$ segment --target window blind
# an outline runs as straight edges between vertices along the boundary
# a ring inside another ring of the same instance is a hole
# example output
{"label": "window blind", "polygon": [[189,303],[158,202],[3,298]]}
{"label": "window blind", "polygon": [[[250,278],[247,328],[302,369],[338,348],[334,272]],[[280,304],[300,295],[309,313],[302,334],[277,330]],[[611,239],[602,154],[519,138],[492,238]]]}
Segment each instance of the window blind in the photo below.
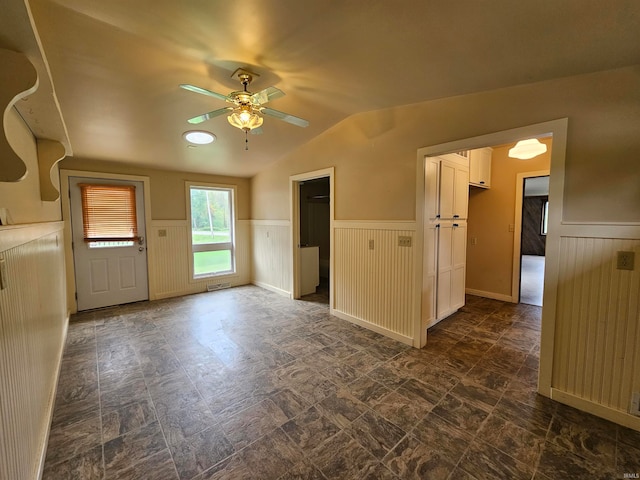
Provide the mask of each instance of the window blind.
{"label": "window blind", "polygon": [[129,185],[111,185],[79,184],[81,191],[84,238],[85,242],[134,240],[138,240],[135,190],[135,186]]}

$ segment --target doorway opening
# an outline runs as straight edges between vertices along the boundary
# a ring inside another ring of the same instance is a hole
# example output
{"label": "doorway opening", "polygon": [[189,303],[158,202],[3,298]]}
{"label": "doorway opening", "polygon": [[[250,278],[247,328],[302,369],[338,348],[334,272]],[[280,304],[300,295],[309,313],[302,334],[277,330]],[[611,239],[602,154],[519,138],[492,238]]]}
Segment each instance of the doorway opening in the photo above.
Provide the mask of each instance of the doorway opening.
{"label": "doorway opening", "polygon": [[292,293],[293,298],[323,304],[331,305],[332,295],[333,221],[334,217],[333,192],[333,167],[290,177],[293,258]]}
{"label": "doorway opening", "polygon": [[548,226],[549,198],[549,175],[543,176],[532,176],[523,178],[521,205],[520,263],[519,302],[542,307],[543,296],[546,241]]}

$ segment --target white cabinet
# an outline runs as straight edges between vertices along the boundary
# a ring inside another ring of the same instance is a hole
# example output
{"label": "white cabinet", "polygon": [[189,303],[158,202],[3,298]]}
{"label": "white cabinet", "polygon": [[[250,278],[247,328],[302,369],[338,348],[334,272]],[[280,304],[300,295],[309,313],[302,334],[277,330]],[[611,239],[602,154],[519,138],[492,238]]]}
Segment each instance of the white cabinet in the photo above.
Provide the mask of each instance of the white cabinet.
{"label": "white cabinet", "polygon": [[465,297],[466,253],[469,176],[468,159],[456,154],[451,154],[438,157],[425,157],[425,210],[423,283],[422,296],[422,311],[423,321],[428,327],[453,313],[464,305]]}
{"label": "white cabinet", "polygon": [[469,184],[475,186],[483,188],[490,188],[491,184],[491,165],[492,149],[488,147],[484,148],[471,150],[469,156]]}
{"label": "white cabinet", "polygon": [[469,170],[467,159],[454,154],[438,157],[428,157],[426,165],[425,183],[426,197],[426,211],[429,219],[466,219],[468,212],[468,200]]}
{"label": "white cabinet", "polygon": [[464,305],[466,262],[466,221],[448,222],[439,223],[438,230],[438,281],[436,311],[436,321],[444,318],[453,313]]}

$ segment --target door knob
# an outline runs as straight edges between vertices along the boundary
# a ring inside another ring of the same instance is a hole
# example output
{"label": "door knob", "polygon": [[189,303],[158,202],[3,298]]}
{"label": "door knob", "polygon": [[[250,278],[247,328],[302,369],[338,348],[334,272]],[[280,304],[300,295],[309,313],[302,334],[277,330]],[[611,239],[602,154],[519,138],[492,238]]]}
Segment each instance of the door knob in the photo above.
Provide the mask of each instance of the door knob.
{"label": "door knob", "polygon": [[143,252],[144,251],[144,247],[140,246],[138,250],[140,251],[138,252]]}

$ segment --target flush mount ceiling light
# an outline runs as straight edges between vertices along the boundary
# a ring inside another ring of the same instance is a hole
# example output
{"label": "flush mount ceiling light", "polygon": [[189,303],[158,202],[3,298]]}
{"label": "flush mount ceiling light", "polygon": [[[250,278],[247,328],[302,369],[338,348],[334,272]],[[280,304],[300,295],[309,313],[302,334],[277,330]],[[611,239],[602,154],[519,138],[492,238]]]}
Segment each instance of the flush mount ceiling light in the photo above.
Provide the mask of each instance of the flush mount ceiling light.
{"label": "flush mount ceiling light", "polygon": [[213,133],[200,130],[195,130],[191,131],[188,131],[183,134],[184,138],[190,143],[194,144],[201,145],[209,144],[215,141],[216,137]]}
{"label": "flush mount ceiling light", "polygon": [[517,142],[516,145],[509,150],[509,157],[525,160],[533,158],[547,151],[547,146],[535,138],[523,140]]}

